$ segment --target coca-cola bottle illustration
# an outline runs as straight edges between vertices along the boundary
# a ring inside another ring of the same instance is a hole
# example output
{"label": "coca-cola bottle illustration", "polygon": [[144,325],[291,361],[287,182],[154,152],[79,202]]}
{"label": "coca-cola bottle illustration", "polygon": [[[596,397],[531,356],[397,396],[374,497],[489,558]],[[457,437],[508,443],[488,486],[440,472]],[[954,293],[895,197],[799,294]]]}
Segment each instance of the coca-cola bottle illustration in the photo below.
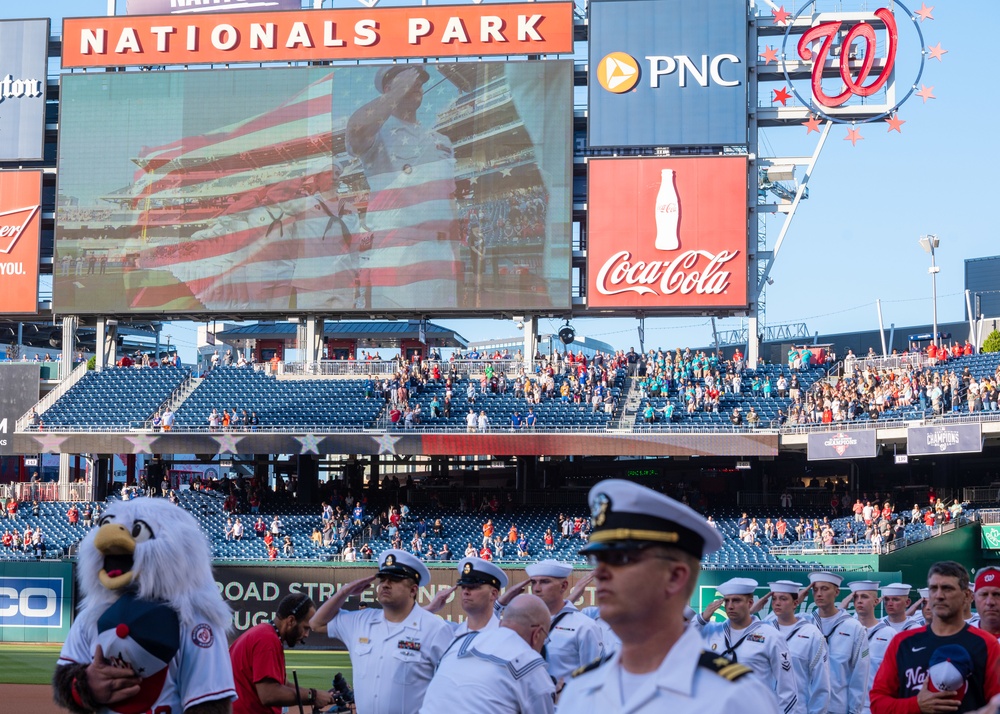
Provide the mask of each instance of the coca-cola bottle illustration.
{"label": "coca-cola bottle illustration", "polygon": [[662,169],[661,174],[661,184],[656,198],[655,211],[655,220],[656,230],[655,249],[660,250],[677,250],[679,246],[679,238],[680,200],[677,192],[675,171],[671,169]]}

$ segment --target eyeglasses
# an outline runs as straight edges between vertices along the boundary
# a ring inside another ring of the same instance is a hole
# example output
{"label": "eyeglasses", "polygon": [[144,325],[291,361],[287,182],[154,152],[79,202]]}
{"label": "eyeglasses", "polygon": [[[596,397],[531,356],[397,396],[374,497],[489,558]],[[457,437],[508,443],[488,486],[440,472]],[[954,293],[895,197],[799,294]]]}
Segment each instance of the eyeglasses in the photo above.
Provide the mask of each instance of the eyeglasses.
{"label": "eyeglasses", "polygon": [[641,549],[633,550],[613,550],[603,551],[587,554],[587,562],[592,566],[603,564],[615,567],[620,567],[638,563],[650,559],[656,559],[675,562],[679,559],[668,556],[653,554],[647,555],[648,551]]}

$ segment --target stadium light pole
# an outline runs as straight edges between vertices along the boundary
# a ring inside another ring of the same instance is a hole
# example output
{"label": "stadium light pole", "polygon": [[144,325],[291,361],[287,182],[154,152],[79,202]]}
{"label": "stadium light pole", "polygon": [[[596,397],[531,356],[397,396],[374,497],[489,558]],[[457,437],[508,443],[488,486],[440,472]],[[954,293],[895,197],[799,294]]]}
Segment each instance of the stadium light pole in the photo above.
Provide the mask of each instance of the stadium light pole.
{"label": "stadium light pole", "polygon": [[921,236],[918,242],[924,251],[930,254],[931,258],[931,266],[928,271],[932,278],[933,329],[932,336],[933,343],[935,347],[939,347],[939,342],[937,322],[936,276],[940,269],[935,262],[935,250],[939,245],[939,239],[937,235],[928,235]]}

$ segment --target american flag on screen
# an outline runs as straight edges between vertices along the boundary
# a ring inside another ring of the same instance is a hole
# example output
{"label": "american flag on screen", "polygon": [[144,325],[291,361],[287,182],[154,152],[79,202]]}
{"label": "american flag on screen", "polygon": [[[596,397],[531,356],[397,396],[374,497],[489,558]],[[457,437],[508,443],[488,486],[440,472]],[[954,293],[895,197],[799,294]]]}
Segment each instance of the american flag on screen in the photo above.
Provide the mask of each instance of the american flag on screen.
{"label": "american flag on screen", "polygon": [[136,216],[135,238],[128,247],[134,268],[126,276],[130,305],[137,309],[269,310],[355,307],[358,299],[359,247],[367,241],[351,194],[344,191],[340,179],[344,167],[334,161],[334,154],[343,150],[343,126],[332,127],[332,93],[335,76],[331,73],[272,110],[211,133],[184,137],[165,145],[144,149],[134,160],[137,167],[130,192],[131,206]]}

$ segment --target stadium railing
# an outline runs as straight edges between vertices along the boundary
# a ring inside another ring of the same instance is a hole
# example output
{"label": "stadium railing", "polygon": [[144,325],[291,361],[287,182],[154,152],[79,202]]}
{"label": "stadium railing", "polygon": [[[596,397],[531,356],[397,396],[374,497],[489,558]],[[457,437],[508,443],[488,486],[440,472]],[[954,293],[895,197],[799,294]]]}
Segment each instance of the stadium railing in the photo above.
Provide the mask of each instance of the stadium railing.
{"label": "stadium railing", "polygon": [[[1000,524],[1000,508],[995,508],[993,509],[979,509],[978,514],[978,519],[980,523],[989,525],[992,524]],[[992,488],[988,490],[994,491],[994,500],[999,489]],[[966,491],[973,490],[971,489],[966,489]]]}
{"label": "stadium railing", "polygon": [[[40,416],[85,376],[89,370],[86,362],[82,362],[70,373],[69,377],[61,382],[33,407]],[[25,431],[31,428],[30,421],[31,410],[16,420],[15,431]]]}
{"label": "stadium railing", "polygon": [[890,355],[882,357],[848,357],[843,360],[843,367],[845,376],[850,377],[857,371],[867,369],[885,370],[902,368],[906,369],[930,367],[935,364],[937,360],[932,360],[924,353],[909,353],[901,355]]}

